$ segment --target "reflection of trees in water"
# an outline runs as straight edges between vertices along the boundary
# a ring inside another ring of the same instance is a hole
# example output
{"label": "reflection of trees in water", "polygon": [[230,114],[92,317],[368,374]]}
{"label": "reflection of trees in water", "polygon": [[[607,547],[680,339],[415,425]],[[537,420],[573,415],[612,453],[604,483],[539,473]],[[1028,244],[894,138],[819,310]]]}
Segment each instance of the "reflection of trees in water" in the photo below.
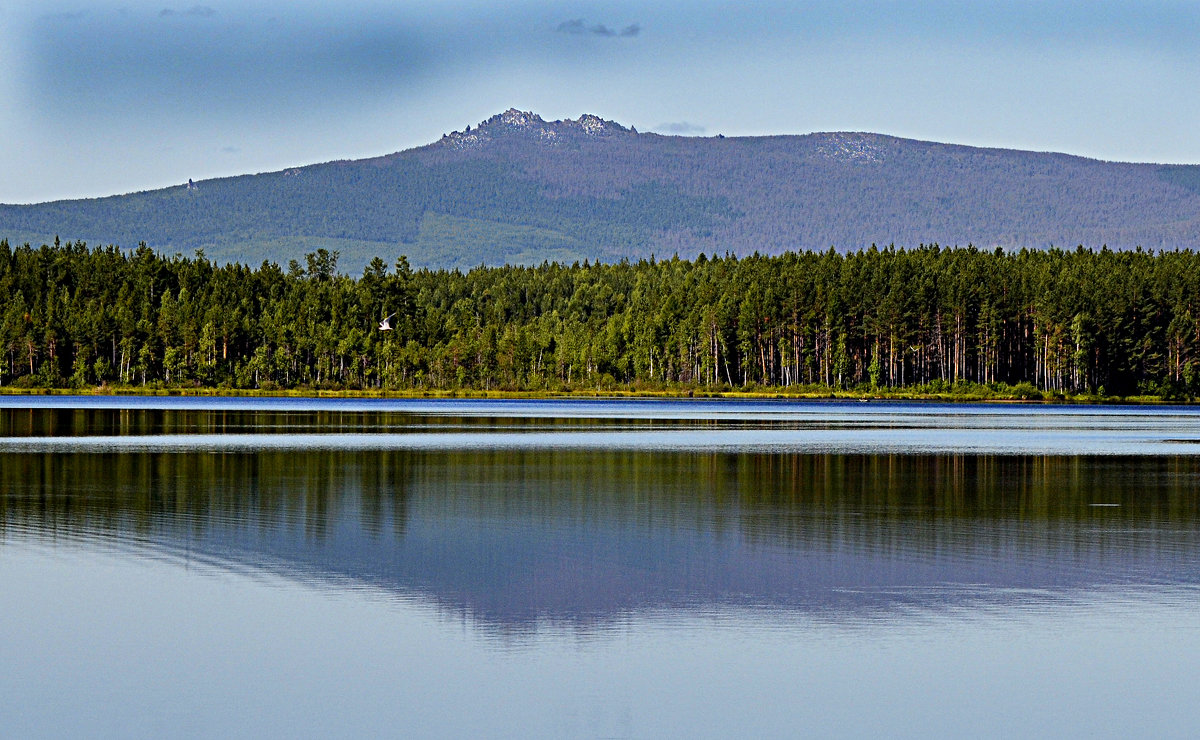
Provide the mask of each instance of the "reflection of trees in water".
{"label": "reflection of trees in water", "polygon": [[203,452],[7,453],[1,458],[0,479],[4,494],[0,499],[0,522],[16,522],[48,531],[64,528],[112,530],[142,534],[164,531],[190,531],[200,536],[210,529],[275,528],[301,526],[308,537],[323,539],[333,524],[352,516],[366,532],[380,533],[389,522],[401,533],[407,519],[409,465],[404,453],[312,450],[303,453],[266,451],[257,453]]}
{"label": "reflection of trees in water", "polygon": [[[1075,548],[1094,553],[1105,548],[1154,547],[1166,528],[1174,539],[1185,529],[1194,537],[1200,520],[1200,496],[1195,485],[1200,472],[1200,459],[1192,457],[1092,457],[973,455],[891,455],[748,455],[740,457],[736,476],[744,535],[751,541],[800,541],[810,546],[819,541],[832,548],[850,543],[876,551],[916,550],[927,553],[1004,548],[1039,551]],[[783,510],[799,516],[778,517]]]}
{"label": "reflection of trees in water", "polygon": [[427,593],[442,609],[505,628],[533,628],[549,618],[590,630],[641,610],[728,604],[768,606],[817,613],[965,603],[978,591],[945,592],[945,584],[987,584],[998,589],[1069,589],[1132,580],[1192,584],[1200,542],[1200,458],[792,454],[607,450],[522,450],[264,450],[256,452],[93,452],[0,454],[0,538],[9,527],[53,537],[92,534],[158,539],[156,546],[202,551],[236,567],[260,567],[306,580],[353,579],[402,595]]}
{"label": "reflection of trees in water", "polygon": [[949,544],[961,545],[969,527],[976,544],[1039,546],[1038,537],[1062,545],[1073,536],[1087,550],[1117,539],[1129,545],[1131,525],[1143,528],[1148,538],[1159,527],[1194,529],[1200,517],[1198,458],[793,454],[603,450],[308,450],[301,451],[201,452],[4,453],[0,473],[2,519],[42,527],[86,527],[143,533],[191,528],[198,535],[211,528],[300,528],[306,536],[321,541],[338,525],[355,527],[373,538],[401,533],[414,513],[431,520],[487,518],[530,525],[619,527],[735,534],[751,543],[836,548],[849,544],[881,551],[898,549],[936,551]]}
{"label": "reflection of trees in water", "polygon": [[[748,543],[834,548],[850,545],[885,552],[900,550],[934,552],[948,548],[1013,546],[1024,549],[1061,548],[1073,541],[1091,552],[1108,544],[1122,547],[1152,545],[1159,528],[1195,530],[1200,522],[1200,459],[1189,457],[1062,457],[1058,456],[773,454],[769,453],[505,450],[501,451],[424,453],[414,467],[414,504],[425,516],[482,516],[562,525],[588,523],[734,533]],[[1140,528],[1141,534],[1131,537],[1131,527]]]}
{"label": "reflection of trees in water", "polygon": [[[442,431],[460,428],[480,432],[497,429],[530,428],[571,430],[580,428],[649,427],[680,424],[670,420],[599,418],[568,418],[556,419],[483,417],[475,416],[425,416],[401,412],[341,411],[322,410],[270,411],[233,409],[192,410],[188,409],[130,409],[10,408],[0,410],[0,437],[128,436],[132,435],[286,433],[355,433],[421,431],[432,424]],[[687,426],[715,426],[717,421],[687,421]]]}

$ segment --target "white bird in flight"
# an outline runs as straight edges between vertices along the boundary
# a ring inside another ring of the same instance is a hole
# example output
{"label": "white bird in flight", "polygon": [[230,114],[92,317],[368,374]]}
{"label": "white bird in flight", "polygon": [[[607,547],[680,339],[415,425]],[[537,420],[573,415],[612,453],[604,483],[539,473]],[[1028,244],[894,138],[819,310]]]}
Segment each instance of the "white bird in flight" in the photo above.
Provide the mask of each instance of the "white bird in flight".
{"label": "white bird in flight", "polygon": [[383,331],[389,331],[393,328],[390,323],[391,318],[397,314],[393,313],[388,316],[381,321],[378,327],[378,330]]}

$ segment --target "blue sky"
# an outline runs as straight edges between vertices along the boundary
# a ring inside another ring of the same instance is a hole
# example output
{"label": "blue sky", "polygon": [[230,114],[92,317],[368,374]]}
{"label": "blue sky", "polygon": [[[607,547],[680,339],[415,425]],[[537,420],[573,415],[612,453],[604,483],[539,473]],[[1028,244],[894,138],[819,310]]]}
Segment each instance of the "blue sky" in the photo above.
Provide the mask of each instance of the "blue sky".
{"label": "blue sky", "polygon": [[424,144],[513,106],[553,119],[595,113],[644,130],[726,136],[854,130],[965,144],[1061,151],[1106,159],[1199,163],[1200,2],[860,2],[853,0],[738,5],[724,2],[383,2],[346,0],[335,8],[325,2],[258,0],[0,1],[0,202],[28,202],[129,192],[199,179],[386,153]]}

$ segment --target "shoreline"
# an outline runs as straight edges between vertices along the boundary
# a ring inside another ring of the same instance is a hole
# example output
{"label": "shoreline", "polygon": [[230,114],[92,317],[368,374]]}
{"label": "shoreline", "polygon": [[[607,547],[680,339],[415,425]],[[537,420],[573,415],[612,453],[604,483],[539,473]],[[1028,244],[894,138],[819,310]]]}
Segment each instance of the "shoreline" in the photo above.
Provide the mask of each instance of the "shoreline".
{"label": "shoreline", "polygon": [[1194,405],[1197,401],[1190,399],[1169,399],[1159,396],[1131,396],[1057,395],[1035,399],[1005,397],[968,392],[961,393],[943,392],[939,393],[838,390],[825,392],[776,390],[710,391],[703,390],[581,389],[550,391],[527,391],[456,389],[451,390],[293,389],[270,390],[199,387],[158,388],[137,386],[126,387],[103,386],[83,388],[26,388],[0,387],[0,397],[63,396],[199,397],[260,398],[433,399],[550,400],[577,399],[718,399],[821,401],[834,400],[872,402],[987,403],[1037,405]]}

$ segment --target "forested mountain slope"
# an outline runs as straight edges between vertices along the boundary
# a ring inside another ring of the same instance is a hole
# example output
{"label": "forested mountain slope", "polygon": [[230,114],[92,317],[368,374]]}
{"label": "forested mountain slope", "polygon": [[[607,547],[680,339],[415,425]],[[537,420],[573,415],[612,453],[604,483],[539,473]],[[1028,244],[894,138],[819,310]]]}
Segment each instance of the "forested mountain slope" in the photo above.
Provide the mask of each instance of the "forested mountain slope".
{"label": "forested mountain slope", "polygon": [[131,247],[142,241],[168,254],[201,248],[218,261],[285,261],[320,247],[341,252],[341,267],[357,272],[376,254],[390,260],[405,253],[416,266],[449,267],[681,254],[779,252],[797,249],[858,249],[874,243],[907,246],[931,243],[1001,247],[1089,246],[1171,248],[1200,246],[1200,166],[1111,163],[1064,155],[938,144],[865,133],[823,133],[800,136],[690,138],[641,133],[591,115],[549,123],[534,114],[511,110],[430,145],[374,159],[335,162],[105,198],[0,207],[0,235],[13,243],[52,241],[54,236]]}

